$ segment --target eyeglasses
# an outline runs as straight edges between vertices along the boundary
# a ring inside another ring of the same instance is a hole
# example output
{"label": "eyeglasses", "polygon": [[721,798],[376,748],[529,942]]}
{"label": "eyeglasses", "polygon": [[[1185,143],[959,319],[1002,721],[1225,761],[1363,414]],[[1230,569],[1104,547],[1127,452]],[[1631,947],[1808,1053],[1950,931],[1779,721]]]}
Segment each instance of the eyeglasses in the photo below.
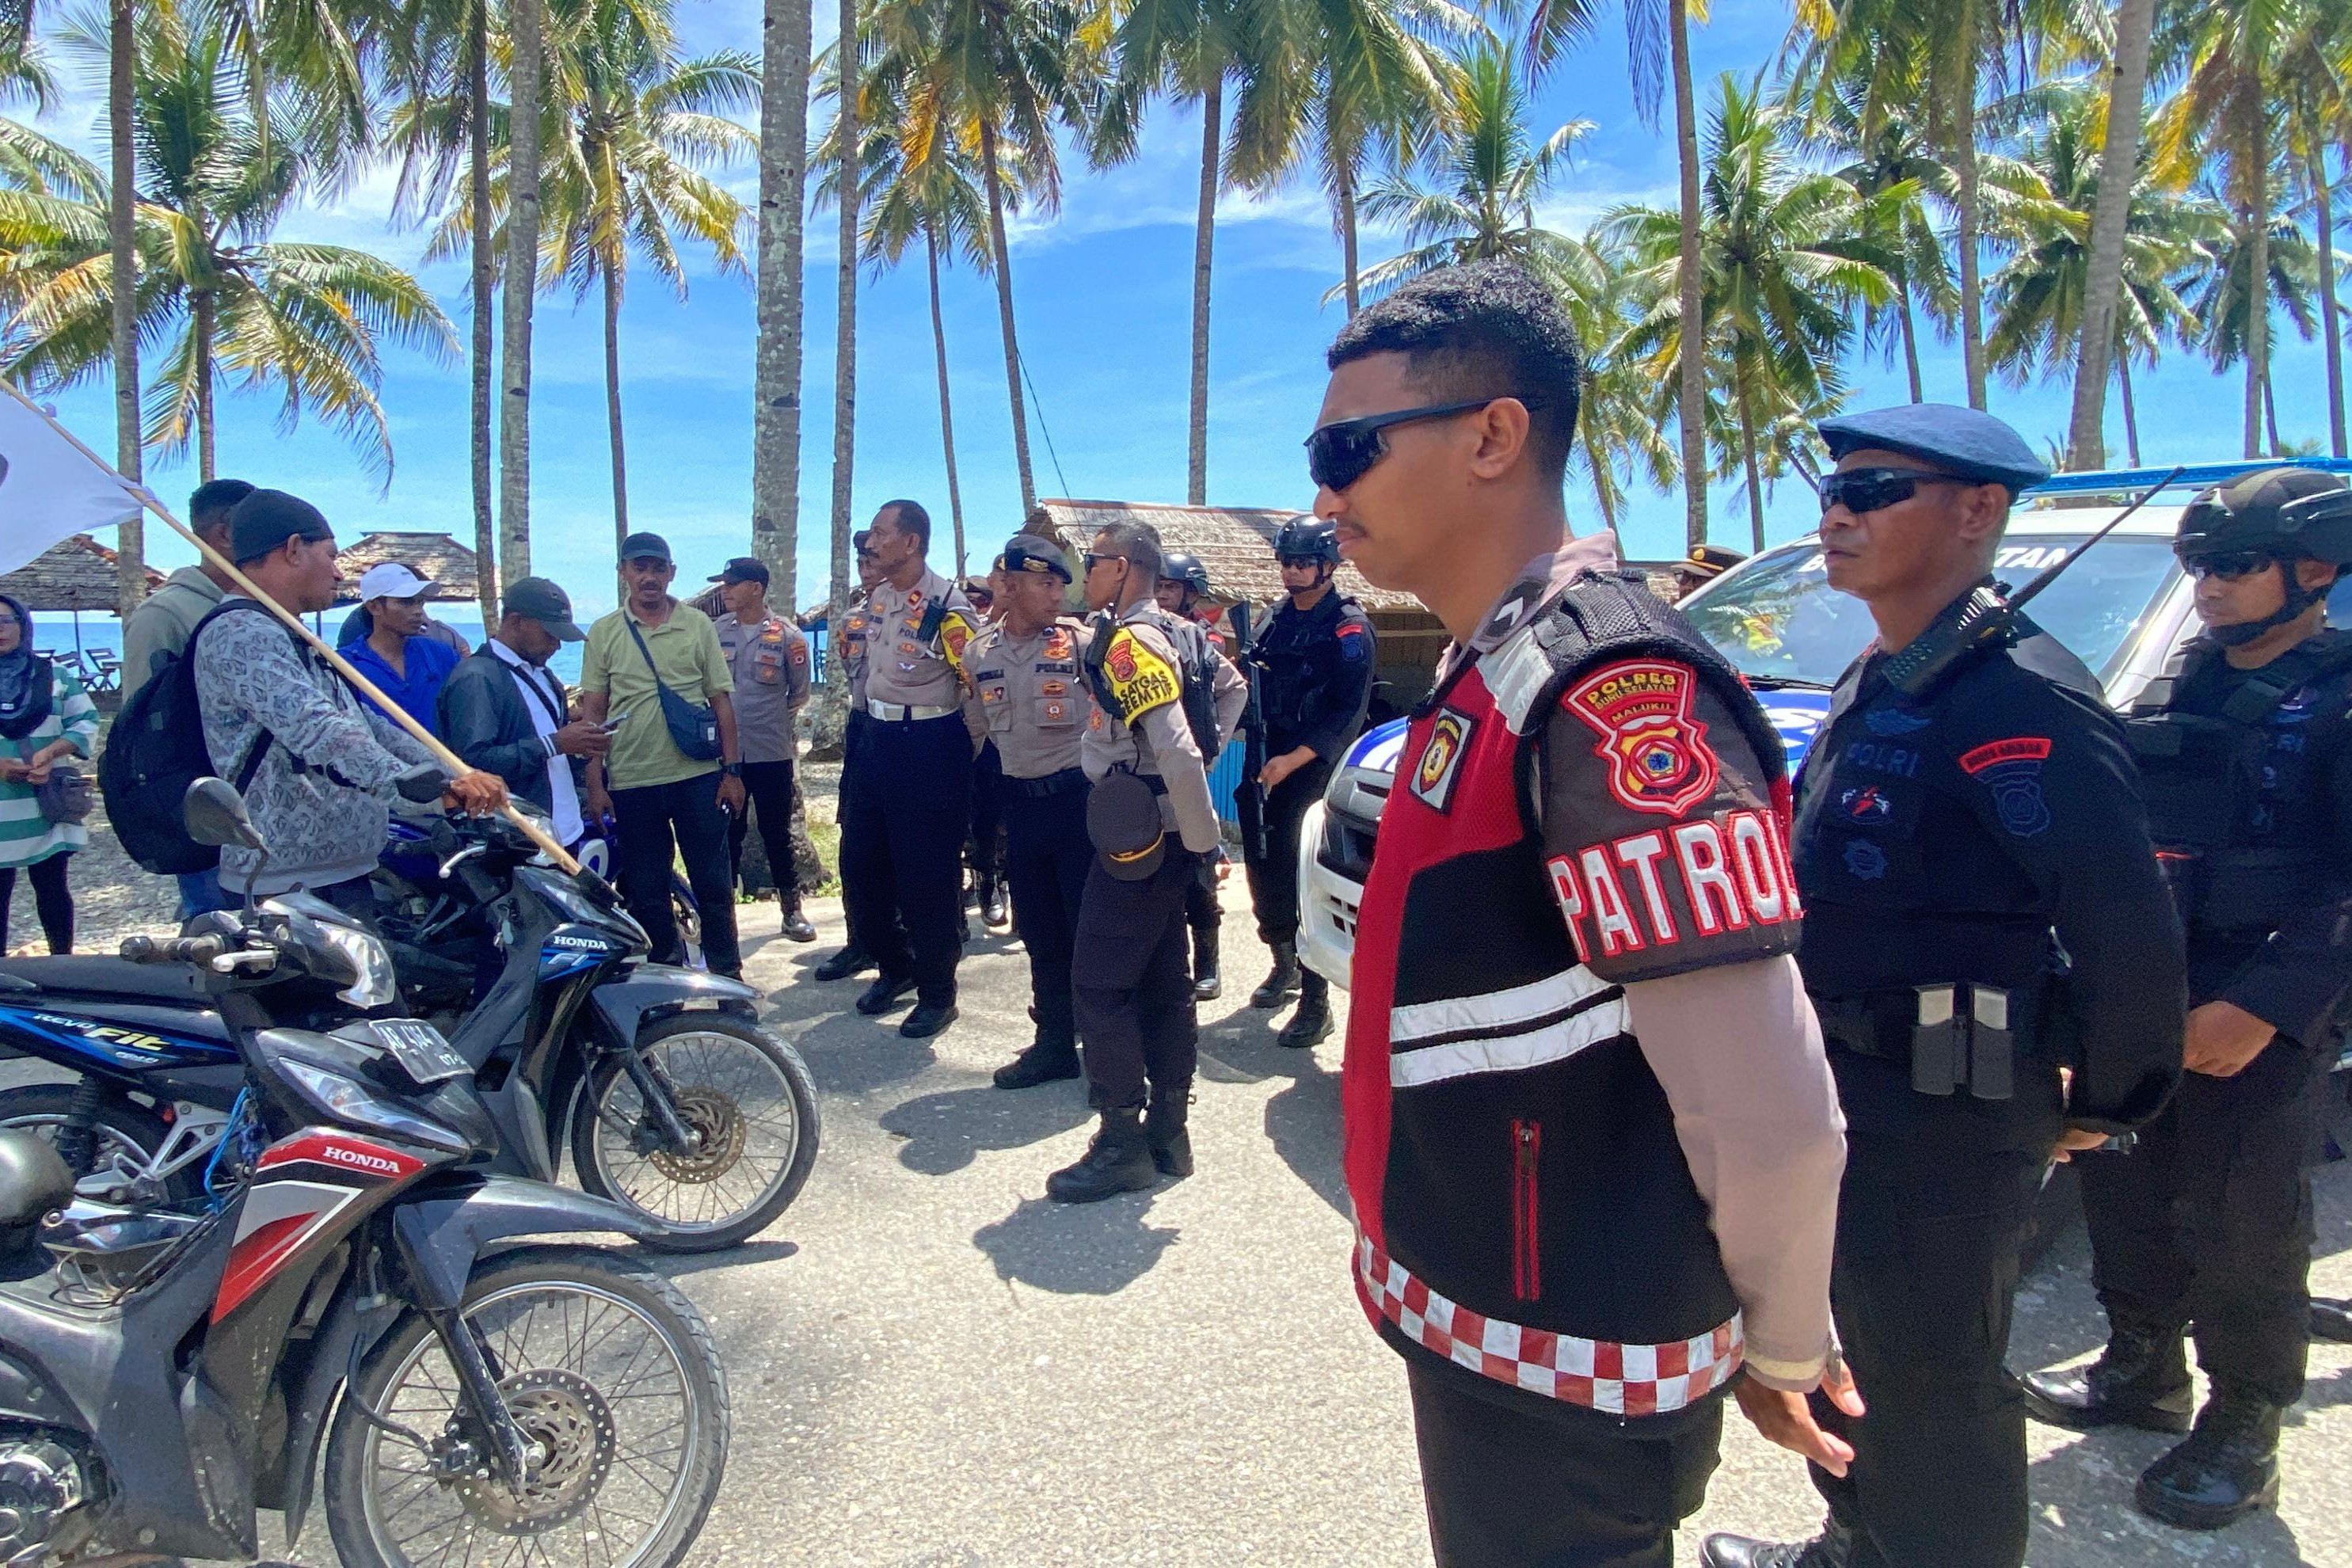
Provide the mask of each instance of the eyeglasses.
{"label": "eyeglasses", "polygon": [[1278,566],[1285,570],[1307,570],[1317,569],[1325,563],[1325,557],[1306,555],[1288,555],[1278,557]]}
{"label": "eyeglasses", "polygon": [[1099,564],[1110,562],[1124,562],[1129,558],[1114,553],[1105,553],[1087,552],[1082,556],[1084,568],[1089,574]]}
{"label": "eyeglasses", "polygon": [[[1477,399],[1411,408],[1335,422],[1317,427],[1305,441],[1310,476],[1318,486],[1342,492],[1359,480],[1388,452],[1381,431],[1403,424],[1454,416],[1485,407],[1508,394]],[[1531,409],[1543,406],[1540,398],[1517,397],[1523,405]]]}
{"label": "eyeglasses", "polygon": [[1937,483],[1964,485],[1977,482],[1926,470],[1871,467],[1824,475],[1818,484],[1818,496],[1823,515],[1840,504],[1857,516],[1891,507],[1909,499],[1921,485]]}
{"label": "eyeglasses", "polygon": [[2274,564],[2274,558],[2263,552],[2246,551],[2242,552],[2200,555],[2184,558],[2181,563],[2184,572],[2192,578],[2200,581],[2210,578],[2236,582],[2256,574]]}

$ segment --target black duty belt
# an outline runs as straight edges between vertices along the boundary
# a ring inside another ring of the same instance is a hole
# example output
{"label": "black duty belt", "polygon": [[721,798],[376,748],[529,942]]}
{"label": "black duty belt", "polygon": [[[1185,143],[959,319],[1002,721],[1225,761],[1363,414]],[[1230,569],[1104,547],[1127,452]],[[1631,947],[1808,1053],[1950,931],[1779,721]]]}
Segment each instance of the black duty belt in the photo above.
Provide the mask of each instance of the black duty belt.
{"label": "black duty belt", "polygon": [[1007,774],[1000,780],[1005,792],[1014,797],[1035,799],[1055,796],[1087,787],[1088,781],[1082,768],[1071,767],[1037,778],[1024,778]]}
{"label": "black duty belt", "polygon": [[2019,1023],[2016,992],[1987,984],[1953,981],[1850,996],[1811,995],[1826,1042],[1857,1055],[1908,1066],[1916,1091],[1948,1097],[1964,1086],[1974,1099],[2003,1100],[2012,1097]]}

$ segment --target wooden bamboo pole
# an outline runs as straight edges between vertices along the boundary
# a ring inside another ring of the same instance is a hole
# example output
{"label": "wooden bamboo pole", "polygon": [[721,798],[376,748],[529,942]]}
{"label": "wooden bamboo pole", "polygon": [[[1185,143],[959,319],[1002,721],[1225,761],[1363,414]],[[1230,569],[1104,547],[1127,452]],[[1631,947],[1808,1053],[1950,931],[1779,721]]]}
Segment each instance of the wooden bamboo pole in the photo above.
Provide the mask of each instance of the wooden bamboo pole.
{"label": "wooden bamboo pole", "polygon": [[[429,751],[456,777],[479,772],[467,763],[422,724],[383,693],[295,615],[262,591],[236,567],[187,528],[145,488],[126,483],[127,492],[198,551],[201,555],[324,658],[333,669]],[[555,865],[568,872],[578,872],[580,863],[543,828],[509,802],[503,814],[541,848]],[[100,468],[114,474],[111,467],[9,381],[0,380],[7,391]]]}

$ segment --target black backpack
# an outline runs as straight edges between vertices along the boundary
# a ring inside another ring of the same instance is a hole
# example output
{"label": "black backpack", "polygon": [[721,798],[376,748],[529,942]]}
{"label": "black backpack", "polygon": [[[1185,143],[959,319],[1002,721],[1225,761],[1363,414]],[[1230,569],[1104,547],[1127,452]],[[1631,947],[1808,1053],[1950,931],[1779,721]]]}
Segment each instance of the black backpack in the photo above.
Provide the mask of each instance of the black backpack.
{"label": "black backpack", "polygon": [[[193,667],[197,638],[213,621],[232,611],[262,608],[249,600],[236,598],[214,608],[193,629],[186,648],[140,686],[118,714],[99,764],[98,779],[110,823],[127,854],[147,872],[186,875],[210,868],[218,863],[218,848],[196,844],[187,834],[184,814],[184,795],[195,780],[216,773],[206,745]],[[236,769],[233,782],[241,795],[247,788],[272,741],[266,730]]]}

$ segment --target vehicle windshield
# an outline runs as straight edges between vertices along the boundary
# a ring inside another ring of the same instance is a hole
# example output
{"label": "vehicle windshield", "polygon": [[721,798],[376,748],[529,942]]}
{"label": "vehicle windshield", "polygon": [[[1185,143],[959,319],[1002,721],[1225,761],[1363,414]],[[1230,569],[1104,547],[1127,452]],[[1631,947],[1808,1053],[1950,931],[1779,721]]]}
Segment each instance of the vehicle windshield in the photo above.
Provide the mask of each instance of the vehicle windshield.
{"label": "vehicle windshield", "polygon": [[[1684,601],[1680,607],[1696,629],[1745,675],[1757,681],[1832,687],[1875,632],[1864,604],[1829,586],[1819,542],[1809,539],[1766,552],[1735,574]],[[2110,535],[2033,600],[2027,614],[2105,680],[2115,675],[2137,634],[2179,573],[2167,538],[2119,533]],[[1995,579],[2017,589],[2084,543],[2085,534],[2020,537],[2001,545],[1995,562]]]}

